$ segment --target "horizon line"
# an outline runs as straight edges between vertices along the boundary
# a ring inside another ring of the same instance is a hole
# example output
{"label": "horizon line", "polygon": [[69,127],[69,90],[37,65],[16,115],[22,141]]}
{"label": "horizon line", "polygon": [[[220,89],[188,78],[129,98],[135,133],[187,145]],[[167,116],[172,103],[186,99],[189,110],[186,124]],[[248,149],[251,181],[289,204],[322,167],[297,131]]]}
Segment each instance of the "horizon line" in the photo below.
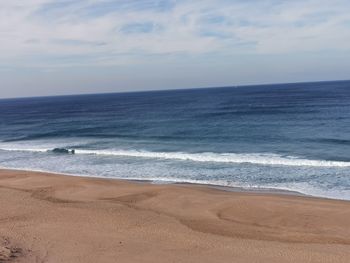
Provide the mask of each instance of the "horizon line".
{"label": "horizon line", "polygon": [[58,95],[60,94],[31,96],[17,97],[10,97],[0,98],[0,102],[2,100],[30,99],[39,98],[62,97],[77,96],[105,95],[114,94],[140,93],[170,91],[179,91],[208,89],[225,88],[234,88],[247,87],[266,86],[279,85],[302,84],[320,83],[335,82],[350,82],[350,79],[342,79],[338,80],[330,80],[306,81],[284,82],[281,83],[277,82],[268,83],[254,84],[233,85],[221,86],[217,86],[197,87],[187,88],[189,87],[181,88],[159,89],[136,90],[130,91],[103,92],[81,93],[66,94]]}

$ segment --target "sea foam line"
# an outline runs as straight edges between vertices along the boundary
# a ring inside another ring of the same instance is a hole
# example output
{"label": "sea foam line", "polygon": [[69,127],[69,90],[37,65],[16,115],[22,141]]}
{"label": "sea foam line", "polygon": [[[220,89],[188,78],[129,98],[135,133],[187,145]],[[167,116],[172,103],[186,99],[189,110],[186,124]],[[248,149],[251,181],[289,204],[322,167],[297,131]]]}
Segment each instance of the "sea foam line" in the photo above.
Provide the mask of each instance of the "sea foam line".
{"label": "sea foam line", "polygon": [[76,153],[81,154],[91,154],[111,156],[130,157],[161,159],[169,159],[186,161],[203,162],[228,163],[236,163],[238,164],[247,163],[265,165],[273,165],[296,166],[306,166],[329,167],[350,167],[350,162],[318,160],[301,159],[294,157],[286,157],[275,154],[258,154],[254,153],[250,154],[226,153],[214,153],[210,152],[198,153],[170,152],[160,152],[138,151],[125,151],[121,150],[115,151],[107,151],[99,150],[95,151],[83,150],[77,150]]}
{"label": "sea foam line", "polygon": [[155,184],[192,184],[216,187],[223,187],[228,190],[233,189],[236,191],[247,191],[283,194],[298,195],[305,195],[332,199],[345,200],[350,200],[349,192],[341,192],[337,191],[333,192],[321,191],[318,189],[309,185],[302,187],[298,184],[288,185],[267,185],[247,184],[239,182],[231,182],[224,180],[200,180],[181,178],[163,177],[119,177],[99,175],[95,175],[84,173],[69,173],[50,170],[37,169],[22,167],[21,168],[7,167],[0,166],[0,169],[19,171],[25,171],[47,173],[58,175],[64,175],[80,177],[100,178],[133,181],[149,182]]}
{"label": "sea foam line", "polygon": [[[245,163],[261,165],[280,166],[300,166],[323,167],[350,167],[350,162],[337,161],[319,160],[303,159],[291,156],[283,156],[275,154],[263,154],[253,153],[249,154],[229,153],[216,153],[210,152],[196,153],[174,152],[153,152],[147,151],[125,150],[90,150],[76,149],[74,154],[85,155],[116,156],[117,157],[129,157],[142,158],[166,160],[176,160],[185,161],[202,162],[225,163],[243,164]],[[52,151],[52,149],[35,148],[25,148],[21,149],[17,148],[0,148],[0,150],[10,151],[46,153]]]}

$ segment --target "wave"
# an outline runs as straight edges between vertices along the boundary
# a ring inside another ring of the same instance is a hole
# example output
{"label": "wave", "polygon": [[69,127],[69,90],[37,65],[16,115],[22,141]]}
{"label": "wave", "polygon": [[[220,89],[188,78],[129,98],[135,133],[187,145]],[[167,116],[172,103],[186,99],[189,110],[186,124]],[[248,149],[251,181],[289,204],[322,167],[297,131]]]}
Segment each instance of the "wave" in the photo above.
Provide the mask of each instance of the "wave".
{"label": "wave", "polygon": [[58,148],[53,148],[55,149],[51,150],[51,152],[59,154],[75,154],[75,150],[74,149]]}
{"label": "wave", "polygon": [[[116,157],[128,157],[164,160],[177,160],[184,161],[203,162],[222,163],[245,164],[250,164],[274,166],[299,166],[322,167],[350,167],[350,162],[340,161],[318,160],[300,158],[292,156],[285,156],[269,153],[264,154],[260,153],[252,153],[248,154],[236,153],[219,153],[207,152],[197,153],[175,152],[155,152],[131,150],[96,150],[74,149],[65,149],[65,152],[71,153],[72,152],[79,155],[115,156]],[[0,148],[0,150],[9,151],[25,152],[48,153],[56,153],[55,149],[35,148]]]}

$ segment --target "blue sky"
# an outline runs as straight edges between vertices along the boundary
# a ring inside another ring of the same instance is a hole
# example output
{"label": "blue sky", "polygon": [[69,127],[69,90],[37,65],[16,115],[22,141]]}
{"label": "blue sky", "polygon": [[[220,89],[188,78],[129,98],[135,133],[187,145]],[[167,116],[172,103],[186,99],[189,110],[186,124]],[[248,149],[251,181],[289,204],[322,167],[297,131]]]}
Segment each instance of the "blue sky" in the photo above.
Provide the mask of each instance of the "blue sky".
{"label": "blue sky", "polygon": [[140,0],[136,1],[114,0],[0,0],[0,97],[28,96],[161,89],[240,85],[250,84],[343,79],[350,79],[350,2],[346,0],[221,0],[214,1],[198,0]]}

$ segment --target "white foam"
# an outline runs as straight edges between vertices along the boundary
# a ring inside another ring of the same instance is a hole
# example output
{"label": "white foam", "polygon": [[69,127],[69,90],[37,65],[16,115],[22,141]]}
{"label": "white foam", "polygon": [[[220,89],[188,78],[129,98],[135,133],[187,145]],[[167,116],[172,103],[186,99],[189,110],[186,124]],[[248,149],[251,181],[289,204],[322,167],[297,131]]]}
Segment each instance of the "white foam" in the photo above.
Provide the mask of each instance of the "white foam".
{"label": "white foam", "polygon": [[327,167],[350,167],[350,162],[331,161],[323,160],[316,160],[302,159],[295,157],[287,156],[283,156],[275,154],[259,154],[253,153],[249,154],[227,153],[214,153],[210,152],[198,153],[170,152],[152,152],[146,151],[124,150],[109,151],[103,150],[76,150],[76,154],[88,154],[112,156],[158,159],[168,159],[188,161],[201,162],[228,163],[236,163],[238,164],[247,163],[263,165],[271,165],[294,166],[304,166]]}
{"label": "white foam", "polygon": [[[165,160],[175,160],[199,162],[226,163],[242,164],[246,163],[253,164],[275,166],[299,166],[322,167],[350,167],[350,162],[337,161],[304,159],[291,156],[283,156],[275,154],[268,154],[252,153],[248,154],[232,153],[216,153],[210,152],[196,153],[174,152],[153,152],[147,151],[125,150],[88,150],[76,149],[74,154],[89,155],[114,156],[119,157],[128,157],[143,158]],[[0,148],[0,150],[11,151],[44,153],[53,149],[41,148],[7,148]]]}
{"label": "white foam", "polygon": [[23,152],[39,152],[44,153],[49,151],[49,149],[39,148],[9,148],[3,147],[5,148],[0,148],[0,150],[8,151]]}

